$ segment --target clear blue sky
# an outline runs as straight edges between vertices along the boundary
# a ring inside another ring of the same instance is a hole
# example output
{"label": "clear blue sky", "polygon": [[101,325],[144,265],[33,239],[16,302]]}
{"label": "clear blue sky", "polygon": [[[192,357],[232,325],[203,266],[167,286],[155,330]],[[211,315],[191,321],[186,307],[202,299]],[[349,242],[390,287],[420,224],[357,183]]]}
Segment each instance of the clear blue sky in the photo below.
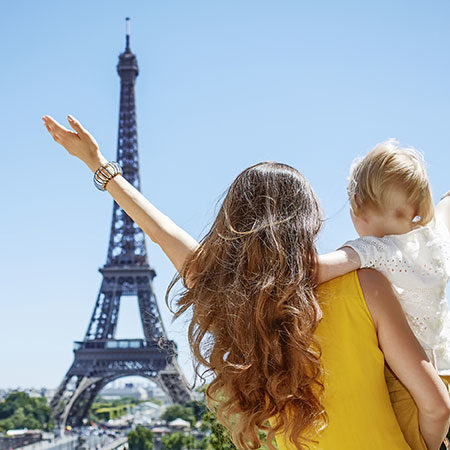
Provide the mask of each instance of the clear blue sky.
{"label": "clear blue sky", "polygon": [[[0,84],[2,88],[0,116],[2,167],[0,179],[3,203],[1,231],[0,387],[58,385],[73,359],[72,341],[83,338],[102,278],[97,269],[105,263],[113,200],[93,187],[90,171],[51,140],[41,122],[41,116],[48,113],[63,122],[68,112],[79,118],[96,137],[106,157],[115,159],[119,100],[119,80],[115,67],[124,46],[124,17],[132,17],[131,49],[137,55],[140,71],[136,86],[140,158],[143,192],[166,213],[195,236],[200,238],[213,217],[217,199],[241,170],[258,161],[275,160],[294,165],[308,177],[321,200],[327,220],[318,247],[324,252],[355,236],[349,218],[345,191],[347,171],[353,158],[368,151],[375,143],[393,136],[424,151],[436,199],[450,188],[448,175],[450,135],[450,4],[446,1],[427,2],[410,0],[368,2],[231,0],[149,1],[25,1],[4,4],[0,32],[1,59]],[[164,304],[164,292],[175,271],[158,247],[148,242],[149,260],[157,272],[155,287],[169,336],[179,343],[182,365],[189,374],[185,321],[172,323]],[[135,303],[124,301],[118,330],[121,337],[141,336]]]}

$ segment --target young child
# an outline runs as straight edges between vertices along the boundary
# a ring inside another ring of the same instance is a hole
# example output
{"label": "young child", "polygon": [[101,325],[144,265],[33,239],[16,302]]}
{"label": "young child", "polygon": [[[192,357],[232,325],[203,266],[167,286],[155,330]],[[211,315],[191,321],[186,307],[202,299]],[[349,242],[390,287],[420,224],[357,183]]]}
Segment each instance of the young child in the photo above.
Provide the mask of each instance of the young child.
{"label": "young child", "polygon": [[[400,147],[397,141],[389,140],[377,145],[363,158],[353,164],[350,172],[348,190],[351,207],[350,211],[353,223],[360,238],[347,242],[337,251],[319,257],[320,266],[319,281],[323,282],[358,268],[373,268],[384,274],[393,285],[411,328],[429,358],[445,382],[450,380],[450,316],[445,291],[450,275],[450,192],[445,195],[435,209],[433,205],[429,183],[421,155],[414,149]],[[407,416],[402,404],[404,398],[397,380],[390,370],[386,367],[386,378],[394,409],[406,439],[412,448],[422,448],[423,443],[414,442],[414,438],[408,439],[408,429],[412,429],[416,417]]]}

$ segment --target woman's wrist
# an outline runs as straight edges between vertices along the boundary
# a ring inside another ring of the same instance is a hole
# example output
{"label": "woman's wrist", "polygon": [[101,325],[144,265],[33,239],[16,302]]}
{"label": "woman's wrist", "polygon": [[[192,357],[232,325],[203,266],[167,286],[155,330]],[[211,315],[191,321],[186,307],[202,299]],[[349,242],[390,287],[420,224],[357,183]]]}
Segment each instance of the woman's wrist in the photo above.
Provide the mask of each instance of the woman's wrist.
{"label": "woman's wrist", "polygon": [[93,179],[95,185],[100,191],[105,191],[108,183],[115,177],[122,174],[122,169],[118,162],[111,161],[101,166],[95,171]]}
{"label": "woman's wrist", "polygon": [[99,152],[96,156],[92,158],[88,161],[85,161],[85,163],[93,173],[95,173],[99,167],[100,167],[108,162],[108,160]]}

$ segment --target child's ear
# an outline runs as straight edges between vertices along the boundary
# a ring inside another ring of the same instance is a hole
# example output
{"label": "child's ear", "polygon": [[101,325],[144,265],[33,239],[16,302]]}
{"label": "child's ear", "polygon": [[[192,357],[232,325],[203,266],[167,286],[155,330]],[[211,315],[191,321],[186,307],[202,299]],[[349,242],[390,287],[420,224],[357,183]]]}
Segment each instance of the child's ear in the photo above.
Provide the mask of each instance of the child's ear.
{"label": "child's ear", "polygon": [[[357,218],[361,215],[361,201],[358,195],[359,194],[354,194],[352,203],[351,201],[350,204],[350,209],[351,215]],[[355,204],[356,208],[353,207]]]}
{"label": "child's ear", "polygon": [[368,222],[366,219],[363,208],[362,207],[362,202],[358,194],[354,194],[354,202],[357,208],[356,212],[353,208],[350,208],[350,212],[353,217],[354,218],[363,222]]}

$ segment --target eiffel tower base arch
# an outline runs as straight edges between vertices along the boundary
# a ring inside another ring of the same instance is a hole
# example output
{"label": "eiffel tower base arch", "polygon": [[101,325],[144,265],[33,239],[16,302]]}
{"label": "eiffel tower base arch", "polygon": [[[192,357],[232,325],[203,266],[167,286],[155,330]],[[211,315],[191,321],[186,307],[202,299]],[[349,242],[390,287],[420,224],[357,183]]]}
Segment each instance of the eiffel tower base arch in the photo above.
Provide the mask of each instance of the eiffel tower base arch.
{"label": "eiffel tower base arch", "polygon": [[[184,404],[192,399],[181,371],[177,364],[175,356],[166,348],[170,345],[163,347],[146,345],[144,340],[114,340],[113,342],[122,346],[121,350],[105,348],[106,342],[95,342],[104,348],[90,349],[82,348],[75,351],[75,360],[56,392],[50,404],[55,421],[62,430],[68,425],[74,427],[81,426],[99,392],[108,384],[117,379],[130,376],[141,376],[157,384],[163,391],[170,402]],[[134,346],[134,348],[125,348],[128,346]],[[166,344],[171,344],[168,340]]]}

